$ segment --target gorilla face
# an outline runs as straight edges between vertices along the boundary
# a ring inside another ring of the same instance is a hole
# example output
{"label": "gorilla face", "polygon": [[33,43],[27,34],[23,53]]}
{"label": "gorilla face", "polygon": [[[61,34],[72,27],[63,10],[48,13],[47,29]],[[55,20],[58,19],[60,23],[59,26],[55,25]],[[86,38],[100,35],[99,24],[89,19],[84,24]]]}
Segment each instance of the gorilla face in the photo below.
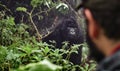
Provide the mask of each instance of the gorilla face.
{"label": "gorilla face", "polygon": [[78,38],[79,34],[78,36],[79,29],[77,28],[71,27],[67,27],[67,31],[66,29],[67,33],[65,34],[67,34],[69,38],[74,39]]}
{"label": "gorilla face", "polygon": [[70,31],[68,31],[70,35],[75,35],[76,34],[75,30],[76,32],[76,28],[71,28],[70,27],[66,28]]}
{"label": "gorilla face", "polygon": [[79,30],[78,25],[75,20],[71,19],[66,20],[64,21],[60,30],[61,33],[64,38],[68,38],[72,40],[72,39],[76,40],[74,39],[78,38],[80,29]]}

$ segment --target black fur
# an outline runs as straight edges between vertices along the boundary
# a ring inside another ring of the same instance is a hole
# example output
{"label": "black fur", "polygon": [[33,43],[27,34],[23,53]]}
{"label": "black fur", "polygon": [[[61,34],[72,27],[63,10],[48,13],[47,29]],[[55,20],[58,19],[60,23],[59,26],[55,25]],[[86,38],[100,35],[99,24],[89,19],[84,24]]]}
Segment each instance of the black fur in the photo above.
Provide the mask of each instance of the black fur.
{"label": "black fur", "polygon": [[[62,46],[62,42],[67,41],[69,42],[70,46],[74,44],[80,44],[84,42],[83,35],[83,33],[81,29],[74,19],[73,18],[69,18],[67,19],[63,19],[63,21],[60,21],[62,22],[58,25],[57,26],[51,34],[50,34],[46,37],[42,39],[44,41],[42,42],[47,42],[49,44],[53,44],[49,41],[52,40],[56,41],[56,46],[57,48],[61,48]],[[78,54],[74,53],[73,52],[70,56],[70,61],[74,63],[74,64],[78,64],[78,66],[81,62],[82,47],[80,47],[78,51]]]}

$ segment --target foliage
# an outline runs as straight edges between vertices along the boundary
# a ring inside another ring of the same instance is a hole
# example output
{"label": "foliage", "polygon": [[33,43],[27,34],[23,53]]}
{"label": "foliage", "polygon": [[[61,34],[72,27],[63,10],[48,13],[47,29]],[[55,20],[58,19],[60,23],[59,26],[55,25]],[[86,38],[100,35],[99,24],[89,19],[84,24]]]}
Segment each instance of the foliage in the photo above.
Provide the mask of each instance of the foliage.
{"label": "foliage", "polygon": [[12,70],[15,71],[57,71],[63,68],[60,66],[55,65],[51,63],[47,60],[43,60],[43,61],[36,63],[32,63],[25,66],[23,66],[16,70]]}
{"label": "foliage", "polygon": [[[53,45],[49,45],[45,43],[39,42],[36,40],[34,36],[29,36],[29,33],[25,30],[29,27],[24,24],[15,25],[13,21],[14,18],[12,17],[8,17],[5,19],[0,20],[1,23],[2,21],[1,25],[0,30],[1,28],[1,34],[2,34],[1,36],[2,38],[0,38],[2,42],[0,42],[0,52],[1,50],[0,54],[1,58],[0,56],[0,63],[1,63],[0,67],[0,71],[10,71],[11,67],[12,68],[14,69],[19,67],[20,66],[25,65],[31,63],[33,63],[33,68],[34,66],[34,63],[36,63],[35,65],[37,65],[36,61],[37,62],[41,61],[45,59],[46,59],[55,64],[62,66],[63,70],[69,71],[67,70],[75,71],[76,68],[79,68],[85,71],[89,68],[89,69],[93,67],[95,66],[95,64],[91,65],[92,67],[88,67],[88,65],[89,64],[85,63],[83,67],[81,66],[75,65],[67,60],[69,60],[69,55],[74,52],[75,53],[77,53],[77,51],[76,51],[80,45],[74,45],[70,47],[73,49],[70,49],[66,50],[67,46],[70,43],[64,42],[64,44],[63,49],[56,49]],[[68,54],[67,55],[66,59],[63,59],[62,55],[64,54]],[[87,61],[84,59],[85,61],[83,62],[86,62]],[[4,28],[1,27],[5,26],[4,27]],[[6,37],[8,39],[5,39]],[[3,38],[4,36],[5,38]],[[25,67],[27,67],[26,65]],[[19,71],[19,69],[17,70]],[[92,71],[91,69],[90,71]],[[8,23],[9,22],[11,23]],[[10,30],[7,30],[8,29]],[[5,30],[7,31],[4,31]],[[38,66],[39,68],[39,65]]]}
{"label": "foliage", "polygon": [[88,47],[86,43],[85,43],[83,47],[83,48],[82,52],[83,50],[82,57],[82,61],[81,68],[80,66],[81,71],[95,71],[96,69],[96,64],[97,64],[94,60],[90,60],[88,56],[89,55],[89,51],[88,53],[89,49],[86,47]]}
{"label": "foliage", "polygon": [[[80,45],[76,45],[71,46],[71,48],[67,50],[66,49],[69,43],[65,42],[63,44],[65,45],[61,48],[63,49],[58,49],[53,46],[54,45],[49,45],[45,43],[41,42],[43,41],[38,41],[35,36],[30,36],[28,31],[26,30],[29,29],[29,26],[28,26],[23,23],[19,24],[15,24],[14,19],[15,18],[11,16],[7,16],[4,11],[0,11],[0,71],[60,71],[64,70],[65,71],[75,71],[77,67],[78,68],[83,71],[93,71],[95,67],[96,64],[92,61],[93,62],[89,62],[87,59],[86,52],[84,55],[83,53],[83,58],[82,62],[84,62],[80,65],[75,65],[71,62],[69,61],[69,57],[71,53],[78,53],[77,51],[79,47],[80,46],[88,47],[82,44]],[[19,7],[15,10],[25,12],[28,16],[30,20],[30,21],[36,29],[36,31],[38,31],[34,24],[33,17],[36,15],[41,16],[37,14],[39,14],[46,11],[42,11],[39,13],[33,14],[33,10],[37,7],[41,5],[43,5],[47,6],[47,11],[49,11],[53,8],[55,8],[60,11],[63,11],[64,13],[64,9],[68,9],[68,7],[66,4],[59,2],[61,1],[55,2],[54,2],[51,0],[32,0],[31,3],[31,4],[33,8],[30,12],[24,7]],[[62,55],[65,55],[63,54],[67,54],[67,56],[64,60]],[[41,69],[47,69],[45,70],[39,70]],[[39,37],[39,34],[38,35]]]}

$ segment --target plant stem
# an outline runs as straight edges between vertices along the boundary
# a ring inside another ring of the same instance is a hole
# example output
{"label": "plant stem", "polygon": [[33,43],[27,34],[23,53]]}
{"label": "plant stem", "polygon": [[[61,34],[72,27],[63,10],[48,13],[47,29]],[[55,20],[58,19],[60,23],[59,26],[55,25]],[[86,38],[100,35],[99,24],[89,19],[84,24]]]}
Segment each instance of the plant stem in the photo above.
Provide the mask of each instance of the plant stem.
{"label": "plant stem", "polygon": [[34,22],[33,21],[31,13],[29,13],[29,17],[31,22],[33,26],[36,31],[38,38],[39,42],[40,41],[42,37],[41,36]]}

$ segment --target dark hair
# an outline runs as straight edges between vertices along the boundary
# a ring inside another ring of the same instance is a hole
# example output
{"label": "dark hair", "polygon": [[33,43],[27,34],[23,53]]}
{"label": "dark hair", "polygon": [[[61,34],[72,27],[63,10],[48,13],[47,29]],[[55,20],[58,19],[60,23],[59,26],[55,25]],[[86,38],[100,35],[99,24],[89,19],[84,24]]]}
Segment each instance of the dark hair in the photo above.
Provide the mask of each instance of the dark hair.
{"label": "dark hair", "polygon": [[120,40],[120,0],[85,0],[85,3],[84,0],[83,1],[84,7],[89,9],[91,11],[94,18],[103,29],[106,36],[109,38],[116,40]]}

